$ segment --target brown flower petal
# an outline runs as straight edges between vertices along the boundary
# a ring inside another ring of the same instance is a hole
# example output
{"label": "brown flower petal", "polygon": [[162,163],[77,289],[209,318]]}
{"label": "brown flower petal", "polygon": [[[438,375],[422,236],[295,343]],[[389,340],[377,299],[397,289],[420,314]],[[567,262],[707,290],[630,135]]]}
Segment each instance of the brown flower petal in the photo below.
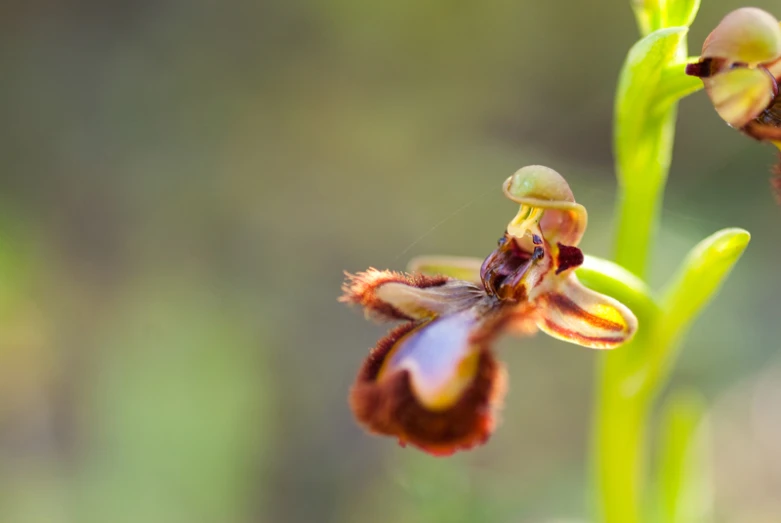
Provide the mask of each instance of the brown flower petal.
{"label": "brown flower petal", "polygon": [[505,390],[505,378],[503,366],[495,360],[487,346],[479,347],[477,365],[473,380],[454,404],[443,410],[431,410],[423,406],[414,394],[411,384],[410,371],[405,369],[392,372],[377,379],[386,359],[398,342],[421,324],[417,322],[410,322],[394,329],[373,349],[361,368],[350,394],[350,404],[359,422],[370,432],[397,437],[401,445],[411,444],[433,455],[443,456],[484,443],[488,439],[496,424],[496,412],[503,398]]}
{"label": "brown flower petal", "polygon": [[755,119],[742,128],[742,131],[753,138],[762,141],[766,141],[777,142],[781,140],[781,96],[776,96],[772,104],[766,109]]}

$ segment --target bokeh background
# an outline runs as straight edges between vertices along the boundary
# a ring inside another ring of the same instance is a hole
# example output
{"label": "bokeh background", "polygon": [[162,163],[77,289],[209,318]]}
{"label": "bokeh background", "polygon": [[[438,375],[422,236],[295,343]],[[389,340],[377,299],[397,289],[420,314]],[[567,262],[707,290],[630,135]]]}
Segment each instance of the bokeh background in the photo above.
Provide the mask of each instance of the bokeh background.
{"label": "bokeh background", "polygon": [[[0,6],[0,521],[4,523],[157,523],[548,522],[589,517],[587,456],[593,367],[603,355],[548,339],[504,340],[498,349],[512,377],[502,425],[487,447],[441,460],[363,433],[353,421],[345,399],[355,371],[383,329],[336,302],[343,272],[375,267],[402,269],[411,256],[427,253],[485,256],[515,211],[498,190],[505,177],[524,164],[543,163],[563,172],[592,217],[583,246],[591,254],[610,256],[614,186],[611,152],[612,101],[619,67],[638,34],[628,2],[451,1],[391,1],[29,0]],[[682,102],[674,159],[651,281],[662,286],[693,243],[724,226],[743,226],[754,234],[750,247],[721,294],[692,331],[672,384],[702,390],[713,412],[717,521],[778,522],[781,512],[781,327],[780,210],[769,190],[768,177],[776,152],[727,128],[701,92]],[[742,4],[735,0],[705,0],[689,37],[693,54],[722,16]],[[778,12],[778,4],[765,0],[754,4]]]}

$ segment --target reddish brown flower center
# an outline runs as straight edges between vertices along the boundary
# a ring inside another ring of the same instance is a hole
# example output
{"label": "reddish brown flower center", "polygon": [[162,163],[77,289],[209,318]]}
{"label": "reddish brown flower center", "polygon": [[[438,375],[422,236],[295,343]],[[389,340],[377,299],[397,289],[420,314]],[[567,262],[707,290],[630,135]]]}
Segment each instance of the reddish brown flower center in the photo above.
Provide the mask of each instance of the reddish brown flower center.
{"label": "reddish brown flower center", "polygon": [[484,261],[481,268],[481,278],[487,293],[496,296],[502,300],[508,300],[521,301],[526,299],[526,289],[522,281],[523,277],[533,261],[540,258],[543,253],[542,249],[535,248],[535,252],[529,253],[521,249],[513,238],[506,235],[499,240],[499,246]]}

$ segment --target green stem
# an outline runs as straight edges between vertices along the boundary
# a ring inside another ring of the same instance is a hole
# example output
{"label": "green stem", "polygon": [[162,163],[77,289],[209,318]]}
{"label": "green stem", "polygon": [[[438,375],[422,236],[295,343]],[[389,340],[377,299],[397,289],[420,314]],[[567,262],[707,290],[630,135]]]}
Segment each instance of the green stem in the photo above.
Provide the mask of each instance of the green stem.
{"label": "green stem", "polygon": [[617,223],[615,257],[617,263],[641,278],[645,276],[647,262],[656,232],[659,219],[660,203],[660,188],[635,184],[621,187],[617,203]]}
{"label": "green stem", "polygon": [[656,28],[660,27],[659,12],[660,14],[659,4],[659,0],[632,0],[632,6],[635,16],[638,29],[641,35],[646,35]]}
{"label": "green stem", "polygon": [[668,106],[676,102],[682,98],[703,89],[703,84],[701,79],[686,75],[685,70],[687,63],[694,60],[690,59],[686,62],[679,62],[669,65],[664,68],[656,95],[656,103],[662,106]]}
{"label": "green stem", "polygon": [[[685,75],[687,30],[699,7],[699,0],[632,0],[638,24],[645,36],[630,49],[620,75],[615,103],[614,146],[619,192],[617,199],[615,257],[617,264],[633,274],[634,278],[619,277],[632,285],[610,285],[584,270],[581,274],[587,285],[626,299],[638,316],[638,331],[633,340],[619,349],[602,355],[597,371],[593,452],[598,507],[601,523],[645,523],[654,515],[665,522],[694,520],[688,479],[683,478],[685,457],[694,438],[679,433],[693,434],[695,423],[689,411],[672,402],[665,457],[662,468],[656,467],[662,482],[655,490],[649,486],[647,434],[655,403],[671,374],[682,338],[694,318],[714,295],[748,244],[750,234],[740,229],[724,229],[701,241],[689,254],[659,302],[654,301],[644,283],[653,247],[672,154],[677,104],[680,99],[702,88],[701,82]],[[643,290],[635,295],[626,291],[630,288]],[[609,273],[621,275],[621,271],[611,268]],[[634,299],[642,294],[647,300]]]}
{"label": "green stem", "polygon": [[[596,432],[595,436],[596,446],[595,451],[598,458],[596,463],[597,485],[601,510],[601,520],[610,523],[639,523],[643,520],[640,510],[642,505],[641,494],[644,490],[646,425],[648,406],[635,395],[625,391],[617,390],[614,384],[621,382],[624,371],[623,360],[612,354],[606,354],[598,375]],[[623,348],[630,349],[631,345]]]}
{"label": "green stem", "polygon": [[677,391],[668,398],[660,417],[658,465],[658,483],[656,487],[654,512],[658,521],[666,523],[689,523],[693,521],[707,521],[712,510],[707,452],[707,436],[703,438],[703,432],[707,434],[708,424],[705,420],[706,404],[700,394],[694,391]]}
{"label": "green stem", "polygon": [[611,262],[588,256],[583,266],[577,271],[578,278],[589,288],[614,297],[630,307],[638,317],[639,329],[633,340],[619,350],[602,353],[596,392],[597,402],[593,454],[599,458],[593,465],[596,471],[603,521],[630,523],[640,523],[640,494],[644,489],[644,470],[639,466],[633,466],[645,462],[644,452],[648,403],[642,399],[643,372],[638,363],[644,360],[643,348],[649,346],[649,337],[654,333],[646,327],[655,323],[662,312],[645,283],[627,270]]}
{"label": "green stem", "polygon": [[[619,82],[614,129],[617,177],[619,181],[615,259],[617,263],[644,280],[657,229],[672,152],[676,114],[676,105],[660,85],[660,79],[669,70],[665,67],[672,61],[680,62],[676,55],[685,56],[685,32],[671,29],[652,35],[637,44],[630,52]],[[594,446],[597,495],[602,523],[643,523],[645,518],[643,497],[646,489],[647,450],[646,436],[652,405],[658,391],[645,387],[645,362],[654,348],[652,341],[659,315],[640,322],[640,330],[633,341],[614,352],[603,355],[597,373]],[[664,48],[666,35],[680,39],[676,48]],[[659,67],[659,74],[654,76],[641,67]],[[679,86],[673,86],[673,92],[687,91]],[[642,63],[644,51],[651,61]]]}
{"label": "green stem", "polygon": [[[597,402],[595,415],[596,465],[596,478],[602,521],[606,523],[641,523],[647,464],[646,435],[651,406],[655,393],[644,388],[643,363],[652,349],[648,341],[655,329],[657,317],[645,319],[635,340],[616,351],[604,355],[597,374]],[[669,160],[672,137],[671,129],[675,111],[671,107],[671,113],[660,119],[652,119],[656,125],[646,127],[642,135],[644,142],[639,143],[638,155],[626,160],[620,168],[625,174],[619,190],[617,239],[615,253],[617,263],[641,278],[645,277],[648,262],[656,233]],[[631,173],[632,182],[628,182],[627,173]]]}
{"label": "green stem", "polygon": [[671,161],[677,110],[676,104],[667,104],[645,108],[646,114],[638,115],[630,112],[615,118],[615,141],[617,177],[619,181],[619,191],[617,203],[617,233],[615,247],[615,261],[641,278],[645,279],[647,266],[654,241],[664,194],[664,189]]}

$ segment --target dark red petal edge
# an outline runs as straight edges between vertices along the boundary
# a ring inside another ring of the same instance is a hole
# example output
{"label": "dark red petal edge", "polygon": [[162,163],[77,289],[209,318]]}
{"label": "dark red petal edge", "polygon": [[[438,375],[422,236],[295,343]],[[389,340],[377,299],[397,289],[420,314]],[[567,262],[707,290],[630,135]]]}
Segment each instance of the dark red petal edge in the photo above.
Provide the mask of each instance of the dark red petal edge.
{"label": "dark red petal edge", "polygon": [[496,424],[496,412],[504,396],[506,381],[503,366],[496,361],[487,346],[481,350],[477,374],[472,384],[454,406],[444,411],[429,411],[418,402],[411,389],[408,371],[401,371],[386,377],[379,383],[375,380],[385,358],[399,338],[421,324],[417,322],[411,322],[393,329],[374,348],[360,369],[355,383],[350,392],[350,404],[359,423],[369,432],[397,437],[401,445],[411,444],[433,455],[444,456],[479,445],[488,440]]}

